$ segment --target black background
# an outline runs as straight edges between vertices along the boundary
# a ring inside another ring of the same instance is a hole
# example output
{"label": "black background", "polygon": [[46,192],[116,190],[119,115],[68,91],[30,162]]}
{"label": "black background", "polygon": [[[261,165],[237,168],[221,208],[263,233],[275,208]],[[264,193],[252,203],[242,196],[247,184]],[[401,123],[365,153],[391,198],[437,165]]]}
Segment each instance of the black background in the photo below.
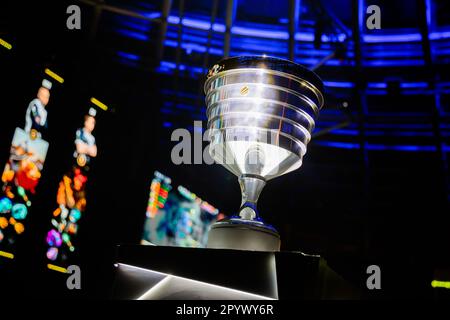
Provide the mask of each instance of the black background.
{"label": "black background", "polygon": [[[151,179],[154,170],[158,170],[173,178],[175,184],[182,184],[227,214],[233,213],[239,208],[240,194],[236,178],[218,165],[172,165],[169,153],[174,144],[170,139],[170,132],[162,130],[159,110],[164,100],[160,92],[162,81],[173,81],[148,70],[134,70],[110,61],[98,42],[89,40],[91,11],[82,16],[82,30],[67,30],[66,25],[68,3],[34,3],[7,5],[2,3],[0,12],[4,38],[13,44],[13,50],[0,49],[1,82],[0,163],[5,163],[15,126],[23,126],[26,107],[35,94],[44,75],[43,71],[47,66],[66,80],[62,86],[54,81],[49,105],[48,130],[44,135],[50,146],[38,192],[28,224],[33,226],[25,233],[18,249],[18,258],[0,268],[2,283],[1,296],[17,292],[33,296],[50,297],[107,298],[111,287],[115,244],[138,243],[141,236]],[[338,272],[358,286],[365,286],[365,268],[371,264],[379,264],[384,271],[383,293],[368,293],[368,297],[433,297],[430,285],[434,267],[448,265],[448,206],[442,199],[442,177],[437,165],[437,156],[411,154],[403,155],[385,153],[379,160],[375,156],[370,181],[363,181],[361,154],[323,149],[312,144],[300,170],[272,181],[266,186],[259,203],[263,216],[280,230],[284,250],[298,250],[322,254]],[[74,135],[90,105],[88,100],[93,96],[111,107],[109,112],[98,112],[95,134],[99,151],[90,173],[88,185],[88,208],[81,222],[79,237],[79,263],[82,269],[83,290],[74,293],[65,289],[65,275],[46,271],[45,236],[56,201],[57,186],[62,174],[70,167]],[[364,183],[370,183],[369,194],[363,192]],[[389,98],[394,106],[400,97],[393,96]]]}

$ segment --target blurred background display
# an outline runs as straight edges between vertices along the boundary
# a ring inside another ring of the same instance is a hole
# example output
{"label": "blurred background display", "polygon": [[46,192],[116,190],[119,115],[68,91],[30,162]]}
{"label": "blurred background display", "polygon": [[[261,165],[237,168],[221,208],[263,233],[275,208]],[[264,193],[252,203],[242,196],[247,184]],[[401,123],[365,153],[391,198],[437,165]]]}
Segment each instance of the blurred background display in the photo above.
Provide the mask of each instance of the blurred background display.
{"label": "blurred background display", "polygon": [[150,245],[160,245],[190,247],[205,247],[207,242],[207,237],[210,226],[219,218],[225,217],[219,210],[184,187],[180,185],[173,189],[171,178],[167,177],[156,170],[151,184],[143,237],[140,243]]}

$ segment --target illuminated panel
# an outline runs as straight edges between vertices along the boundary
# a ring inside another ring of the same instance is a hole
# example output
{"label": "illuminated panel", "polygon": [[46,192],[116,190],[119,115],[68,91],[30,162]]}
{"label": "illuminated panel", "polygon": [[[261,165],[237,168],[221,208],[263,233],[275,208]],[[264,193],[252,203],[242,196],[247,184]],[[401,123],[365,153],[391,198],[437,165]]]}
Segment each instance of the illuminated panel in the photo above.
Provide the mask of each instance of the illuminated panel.
{"label": "illuminated panel", "polygon": [[86,189],[91,162],[97,155],[97,147],[95,138],[93,134],[96,123],[96,109],[90,108],[89,112],[84,117],[83,126],[76,131],[74,143],[75,147],[72,166],[60,180],[56,197],[57,205],[52,214],[51,222],[51,226],[46,235],[47,251],[46,255],[49,262],[47,266],[49,270],[64,272],[65,268],[63,266],[67,265],[71,255],[76,249],[76,236],[78,232],[80,220],[84,214],[87,206]]}
{"label": "illuminated panel", "polygon": [[171,179],[165,176],[159,172],[155,170],[155,176],[151,183],[149,200],[147,210],[147,218],[154,218],[157,213],[159,209],[163,209],[168,197],[168,194],[171,189]]}
{"label": "illuminated panel", "polygon": [[104,111],[107,111],[108,109],[107,105],[106,105],[94,97],[93,97],[90,99],[91,103],[92,103]]}
{"label": "illuminated panel", "polygon": [[12,48],[12,45],[6,41],[0,38],[0,45],[4,47],[9,50],[13,49]]}
{"label": "illuminated panel", "polygon": [[225,300],[272,300],[277,299],[278,294],[274,297],[269,297],[218,285],[205,282],[152,270],[121,263],[116,266],[127,272],[129,270],[134,272],[145,273],[151,275],[156,279],[162,279],[154,285],[151,285],[145,293],[137,297],[136,300],[153,300],[166,299],[183,293],[187,297],[195,293],[195,296],[200,297],[202,299]]}
{"label": "illuminated panel", "polygon": [[52,83],[44,78],[35,97],[29,104],[26,111],[24,128],[16,128],[11,145],[9,158],[1,175],[2,185],[0,196],[0,257],[11,259],[15,258],[16,243],[20,237],[27,229],[27,218],[30,214],[33,201],[42,172],[49,145],[42,137],[47,126],[47,106],[50,100],[50,91],[52,87]]}
{"label": "illuminated panel", "polygon": [[213,215],[217,215],[219,212],[219,210],[205,201],[200,198],[195,194],[191,192],[187,189],[184,187],[180,185],[177,189],[180,194],[182,195],[186,198],[199,204],[201,209],[202,209]]}
{"label": "illuminated panel", "polygon": [[434,280],[431,282],[431,286],[434,288],[441,288],[450,289],[450,281],[444,281]]}
{"label": "illuminated panel", "polygon": [[181,185],[176,188],[172,189],[172,179],[157,171],[156,170],[150,188],[149,202],[147,208],[143,235],[141,243],[146,244],[191,247],[206,247],[207,235],[210,225],[223,215],[219,214],[219,210],[190,191]]}
{"label": "illuminated panel", "polygon": [[64,79],[60,76],[51,70],[47,68],[46,70],[45,68],[45,73],[52,78],[60,83],[63,83],[64,81]]}
{"label": "illuminated panel", "polygon": [[10,259],[14,259],[14,255],[11,253],[3,251],[0,251],[0,256]]}
{"label": "illuminated panel", "polygon": [[56,271],[62,273],[67,273],[67,269],[62,267],[57,266],[52,264],[47,264],[47,268],[51,270]]}

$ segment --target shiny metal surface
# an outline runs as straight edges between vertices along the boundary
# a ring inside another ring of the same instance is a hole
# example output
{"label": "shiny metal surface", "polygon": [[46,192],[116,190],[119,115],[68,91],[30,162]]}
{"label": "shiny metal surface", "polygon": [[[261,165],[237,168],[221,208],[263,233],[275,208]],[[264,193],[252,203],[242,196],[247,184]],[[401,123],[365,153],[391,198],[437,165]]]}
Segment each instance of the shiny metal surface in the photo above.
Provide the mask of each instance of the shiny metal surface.
{"label": "shiny metal surface", "polygon": [[323,89],[322,81],[311,71],[290,61],[268,57],[247,57],[230,58],[220,61],[210,69],[204,88],[206,99],[210,144],[209,149],[211,157],[218,163],[224,166],[238,177],[242,193],[242,200],[239,215],[226,221],[216,223],[212,228],[208,246],[238,248],[240,239],[234,239],[236,235],[243,234],[251,243],[240,245],[246,249],[252,248],[276,250],[279,246],[279,238],[274,228],[263,223],[257,212],[257,201],[261,192],[267,181],[299,168],[307,151],[307,146],[311,139],[311,133],[324,102],[322,93]]}
{"label": "shiny metal surface", "polygon": [[[306,151],[316,119],[323,104],[322,87],[321,81],[314,73],[299,65],[285,60],[266,57],[240,57],[222,60],[211,68],[204,88],[206,96],[207,113],[211,139],[210,152],[213,159],[238,176],[245,174],[258,175],[268,180],[299,168]],[[248,148],[254,148],[256,144],[260,150],[260,155],[266,159],[265,165],[260,166],[258,171],[247,171],[245,163],[245,153]]]}

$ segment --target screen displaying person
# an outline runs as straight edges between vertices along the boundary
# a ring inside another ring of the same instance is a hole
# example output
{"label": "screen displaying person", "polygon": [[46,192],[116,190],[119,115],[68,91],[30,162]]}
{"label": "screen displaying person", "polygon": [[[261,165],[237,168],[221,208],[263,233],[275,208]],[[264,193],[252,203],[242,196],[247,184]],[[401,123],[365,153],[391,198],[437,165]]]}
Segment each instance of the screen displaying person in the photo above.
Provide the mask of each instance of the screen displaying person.
{"label": "screen displaying person", "polygon": [[50,97],[50,90],[52,86],[51,82],[45,79],[42,82],[42,84],[37,93],[37,97],[31,101],[27,109],[26,113],[26,117],[24,130],[33,138],[40,137],[42,129],[46,127],[47,121],[47,111],[45,108],[49,101]]}
{"label": "screen displaying person", "polygon": [[85,116],[84,122],[84,126],[76,131],[76,137],[75,141],[76,149],[73,156],[77,159],[77,164],[82,167],[89,164],[91,158],[95,158],[97,155],[97,148],[95,138],[92,133],[94,129],[96,124],[95,115],[95,109],[91,109],[88,115]]}
{"label": "screen displaying person", "polygon": [[56,198],[58,207],[53,212],[53,216],[51,222],[52,227],[47,234],[46,241],[48,245],[47,254],[47,259],[54,263],[61,265],[65,265],[70,258],[70,256],[76,249],[76,236],[78,232],[79,225],[79,221],[84,214],[86,209],[87,200],[86,195],[86,186],[88,179],[89,164],[91,159],[97,157],[97,148],[95,138],[92,133],[96,124],[96,110],[91,108],[84,119],[84,125],[76,131],[74,158],[76,162],[68,173],[64,175],[59,184]]}
{"label": "screen displaying person", "polygon": [[46,127],[47,121],[47,112],[45,108],[49,101],[52,84],[49,80],[44,79],[37,93],[37,97],[31,101],[26,111],[25,125],[24,129],[17,127],[15,131],[11,145],[9,158],[5,166],[1,176],[0,203],[0,250],[14,256],[15,246],[18,236],[24,232],[27,227],[26,219],[29,214],[38,183],[41,177],[41,173],[43,169],[49,143],[41,138],[41,134],[42,128]]}

